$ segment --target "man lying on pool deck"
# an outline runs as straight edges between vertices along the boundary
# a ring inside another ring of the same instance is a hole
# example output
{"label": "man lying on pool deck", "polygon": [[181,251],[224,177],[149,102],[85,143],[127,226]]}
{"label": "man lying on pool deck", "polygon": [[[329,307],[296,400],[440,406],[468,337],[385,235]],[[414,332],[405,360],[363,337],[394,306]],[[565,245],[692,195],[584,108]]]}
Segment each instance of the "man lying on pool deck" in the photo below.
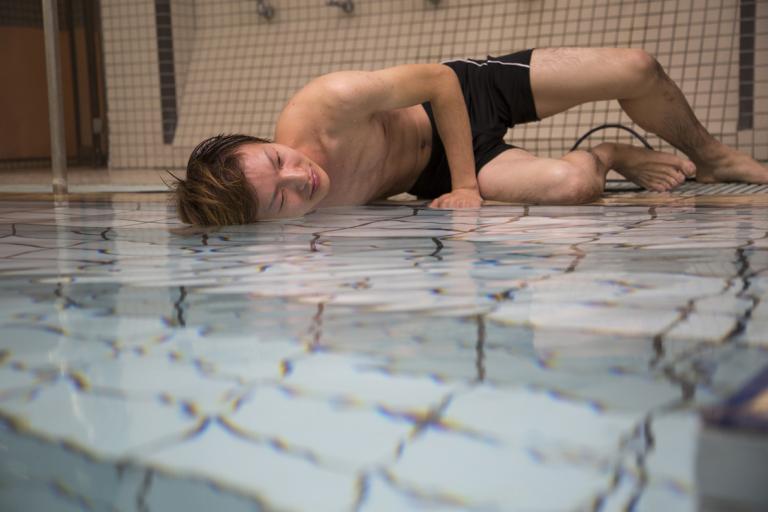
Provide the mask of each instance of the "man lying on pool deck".
{"label": "man lying on pool deck", "polygon": [[[578,204],[593,201],[603,193],[607,170],[612,168],[633,182],[650,190],[667,191],[694,175],[698,181],[768,183],[768,169],[748,156],[715,140],[698,121],[682,93],[652,56],[638,49],[561,48],[528,50],[486,60],[462,59],[436,64],[410,64],[371,72],[355,71],[335,72],[313,80],[290,99],[278,118],[274,142],[244,135],[221,135],[205,140],[194,149],[188,163],[186,179],[174,184],[178,214],[184,222],[203,225],[241,224],[263,219],[298,217],[318,207],[361,204],[405,192],[432,199],[430,206],[440,208],[475,208],[485,200],[542,204]],[[616,143],[603,143],[591,149],[572,151],[557,159],[539,157],[503,142],[508,127],[548,117],[585,102],[615,99],[638,126],[661,137],[691,159]]]}

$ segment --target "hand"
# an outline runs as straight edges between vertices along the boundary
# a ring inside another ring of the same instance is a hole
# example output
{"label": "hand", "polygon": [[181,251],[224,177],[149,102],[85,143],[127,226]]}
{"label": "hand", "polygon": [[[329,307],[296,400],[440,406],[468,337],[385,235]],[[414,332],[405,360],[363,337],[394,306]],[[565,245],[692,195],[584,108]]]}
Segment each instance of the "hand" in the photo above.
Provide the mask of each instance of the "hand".
{"label": "hand", "polygon": [[429,205],[432,208],[458,209],[471,208],[478,208],[482,205],[483,200],[477,189],[465,189],[459,188],[440,196],[432,201]]}

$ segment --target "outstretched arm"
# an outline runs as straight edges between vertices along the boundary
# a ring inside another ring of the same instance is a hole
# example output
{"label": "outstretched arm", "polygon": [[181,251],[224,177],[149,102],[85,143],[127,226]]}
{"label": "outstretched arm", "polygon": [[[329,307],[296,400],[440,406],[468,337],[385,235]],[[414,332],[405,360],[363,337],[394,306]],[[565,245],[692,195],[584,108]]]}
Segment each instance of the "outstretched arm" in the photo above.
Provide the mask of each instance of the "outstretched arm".
{"label": "outstretched arm", "polygon": [[320,78],[318,83],[331,92],[329,103],[334,105],[333,112],[328,115],[351,116],[372,116],[379,112],[416,105],[428,101],[432,106],[438,131],[445,147],[451,175],[452,191],[434,200],[429,206],[448,208],[466,208],[479,207],[482,202],[476,175],[469,119],[458,79],[453,71],[446,66],[438,64],[411,64],[370,72],[337,72]]}

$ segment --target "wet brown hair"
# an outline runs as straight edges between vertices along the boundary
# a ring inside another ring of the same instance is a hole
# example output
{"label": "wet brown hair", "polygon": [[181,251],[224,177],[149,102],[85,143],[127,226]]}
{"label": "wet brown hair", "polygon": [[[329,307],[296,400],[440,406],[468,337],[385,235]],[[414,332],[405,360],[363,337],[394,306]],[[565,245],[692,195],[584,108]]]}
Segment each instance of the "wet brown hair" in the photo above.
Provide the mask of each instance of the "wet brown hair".
{"label": "wet brown hair", "polygon": [[244,144],[272,142],[266,139],[240,134],[221,134],[202,141],[192,152],[189,159],[184,180],[172,175],[175,180],[170,186],[174,194],[174,201],[179,218],[186,223],[200,225],[219,225],[246,224],[257,220],[258,201],[253,188],[246,178],[238,149]]}

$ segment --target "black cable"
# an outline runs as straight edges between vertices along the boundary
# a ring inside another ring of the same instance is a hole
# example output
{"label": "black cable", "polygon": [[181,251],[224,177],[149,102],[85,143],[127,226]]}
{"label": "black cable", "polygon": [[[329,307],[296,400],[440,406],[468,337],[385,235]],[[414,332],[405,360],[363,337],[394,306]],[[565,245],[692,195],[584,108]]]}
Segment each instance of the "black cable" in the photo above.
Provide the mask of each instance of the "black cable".
{"label": "black cable", "polygon": [[653,150],[653,147],[649,144],[647,140],[634,130],[626,126],[619,124],[604,124],[591,129],[579,138],[571,149],[571,151],[576,150],[581,143],[589,136],[597,131],[608,128],[616,128],[621,129],[627,131],[633,135],[640,140],[643,145],[649,150]]}

